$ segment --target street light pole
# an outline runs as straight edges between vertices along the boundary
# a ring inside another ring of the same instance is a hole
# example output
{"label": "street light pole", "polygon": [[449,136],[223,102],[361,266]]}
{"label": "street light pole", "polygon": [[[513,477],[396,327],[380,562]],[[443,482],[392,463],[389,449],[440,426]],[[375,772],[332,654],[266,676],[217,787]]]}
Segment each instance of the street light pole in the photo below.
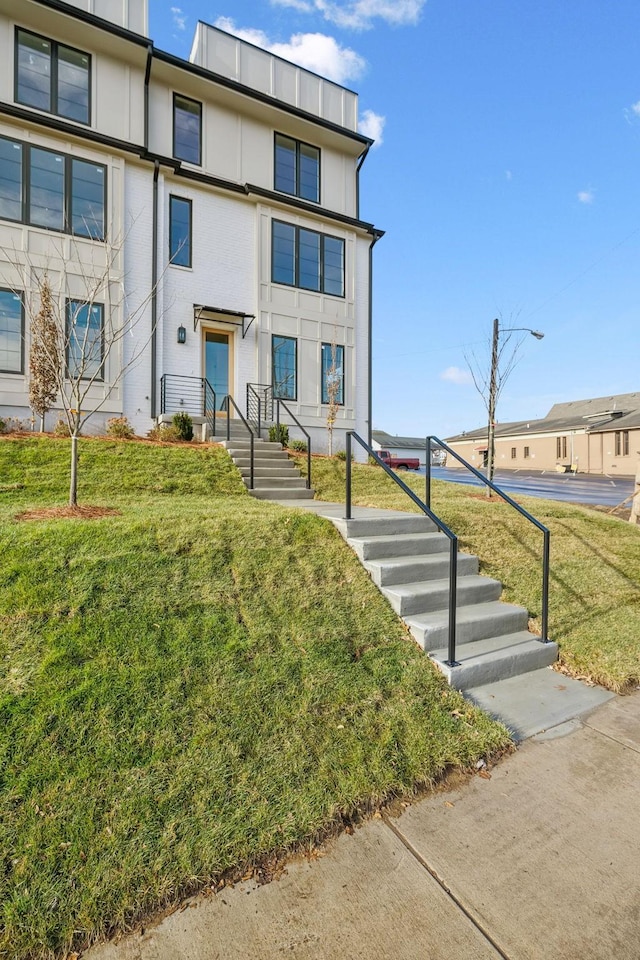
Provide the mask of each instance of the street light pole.
{"label": "street light pole", "polygon": [[[495,458],[495,429],[496,421],[495,417],[498,389],[499,347],[500,327],[497,317],[493,322],[493,330],[488,405],[488,431],[487,454],[487,479],[493,483]],[[527,328],[505,328],[502,332],[508,333],[521,331],[528,332],[534,337],[539,340],[545,336],[542,332]],[[491,497],[491,488],[487,486],[487,496]]]}

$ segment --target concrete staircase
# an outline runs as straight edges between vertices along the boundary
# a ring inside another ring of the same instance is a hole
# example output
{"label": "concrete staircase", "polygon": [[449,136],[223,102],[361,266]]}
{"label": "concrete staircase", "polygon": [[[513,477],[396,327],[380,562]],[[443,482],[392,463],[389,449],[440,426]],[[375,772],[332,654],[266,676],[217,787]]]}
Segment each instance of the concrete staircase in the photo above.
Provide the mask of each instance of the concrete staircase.
{"label": "concrete staircase", "polygon": [[556,642],[543,643],[527,630],[528,616],[526,609],[499,601],[503,587],[498,581],[478,575],[478,557],[460,552],[458,556],[456,656],[459,666],[447,665],[449,582],[449,541],[427,517],[406,515],[378,518],[332,519],[390,604],[406,623],[415,639],[457,689],[464,690],[538,670],[556,661],[558,650]]}
{"label": "concrete staircase", "polygon": [[[255,438],[254,443],[254,489],[248,491],[256,498],[266,500],[299,500],[314,499],[314,490],[306,488],[306,480],[302,476],[294,463],[283,449],[281,444]],[[250,441],[246,428],[237,422],[232,421],[232,434],[230,440],[219,441],[228,451],[234,463],[240,471],[244,482],[249,488],[250,476]]]}

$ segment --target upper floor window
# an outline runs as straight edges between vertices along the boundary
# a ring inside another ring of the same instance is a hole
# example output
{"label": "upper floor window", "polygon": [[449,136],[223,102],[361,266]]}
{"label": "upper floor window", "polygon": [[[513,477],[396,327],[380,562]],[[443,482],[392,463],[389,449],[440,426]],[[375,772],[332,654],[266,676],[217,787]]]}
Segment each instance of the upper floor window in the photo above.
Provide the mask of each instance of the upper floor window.
{"label": "upper floor window", "polygon": [[17,221],[93,239],[102,240],[105,234],[106,183],[106,168],[102,165],[71,157],[61,153],[0,137],[0,218]]}
{"label": "upper floor window", "polygon": [[13,291],[4,289],[0,291],[0,372],[16,373],[20,374],[24,372],[24,308],[20,296]]}
{"label": "upper floor window", "polygon": [[102,304],[70,300],[67,302],[66,321],[66,360],[68,376],[73,379],[87,379],[104,380],[103,363],[104,359],[103,328],[104,308]]}
{"label": "upper floor window", "polygon": [[198,102],[174,93],[173,102],[173,157],[200,166],[201,162],[201,145],[202,105]]}
{"label": "upper floor window", "polygon": [[344,347],[340,345],[324,343],[321,346],[322,388],[322,403],[327,404],[332,401],[338,405],[344,405]]}
{"label": "upper floor window", "polygon": [[320,149],[280,134],[275,134],[275,189],[314,202],[319,202],[320,196]]}
{"label": "upper floor window", "polygon": [[18,28],[16,34],[15,79],[15,97],[17,102],[85,124],[90,123],[90,85],[91,63],[90,55],[65,45]]}
{"label": "upper floor window", "polygon": [[344,296],[344,240],[323,234],[280,221],[274,220],[272,224],[272,281],[342,297]]}
{"label": "upper floor window", "polygon": [[192,231],[191,227],[192,219],[192,201],[171,195],[170,200],[169,232],[170,252],[170,262],[176,265],[188,267],[192,267]]}

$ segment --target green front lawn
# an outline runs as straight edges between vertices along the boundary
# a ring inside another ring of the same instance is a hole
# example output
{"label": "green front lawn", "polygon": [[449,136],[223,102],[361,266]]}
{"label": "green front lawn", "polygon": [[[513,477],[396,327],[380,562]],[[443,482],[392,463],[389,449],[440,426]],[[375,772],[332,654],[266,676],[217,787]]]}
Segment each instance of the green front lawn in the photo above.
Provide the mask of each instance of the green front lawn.
{"label": "green front lawn", "polygon": [[417,648],[332,526],[312,515],[258,502],[248,496],[224,450],[208,447],[167,447],[95,440],[81,441],[79,503],[116,507],[121,514],[102,518],[16,521],[18,511],[66,502],[69,445],[65,440],[0,438],[0,777],[0,955],[17,960],[57,957],[108,931],[118,929],[232,869],[315,839],[356,811],[439,778],[449,767],[464,767],[507,746],[508,734],[450,690]]}

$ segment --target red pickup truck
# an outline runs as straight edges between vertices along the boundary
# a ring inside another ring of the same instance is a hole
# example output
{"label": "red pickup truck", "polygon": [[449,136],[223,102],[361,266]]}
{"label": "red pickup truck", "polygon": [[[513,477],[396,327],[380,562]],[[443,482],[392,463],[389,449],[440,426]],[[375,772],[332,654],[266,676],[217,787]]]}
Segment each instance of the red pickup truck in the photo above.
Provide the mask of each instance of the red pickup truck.
{"label": "red pickup truck", "polygon": [[378,455],[383,462],[389,467],[400,470],[408,470],[406,469],[418,470],[420,466],[419,458],[395,457],[391,456],[390,452],[386,450],[378,450]]}

